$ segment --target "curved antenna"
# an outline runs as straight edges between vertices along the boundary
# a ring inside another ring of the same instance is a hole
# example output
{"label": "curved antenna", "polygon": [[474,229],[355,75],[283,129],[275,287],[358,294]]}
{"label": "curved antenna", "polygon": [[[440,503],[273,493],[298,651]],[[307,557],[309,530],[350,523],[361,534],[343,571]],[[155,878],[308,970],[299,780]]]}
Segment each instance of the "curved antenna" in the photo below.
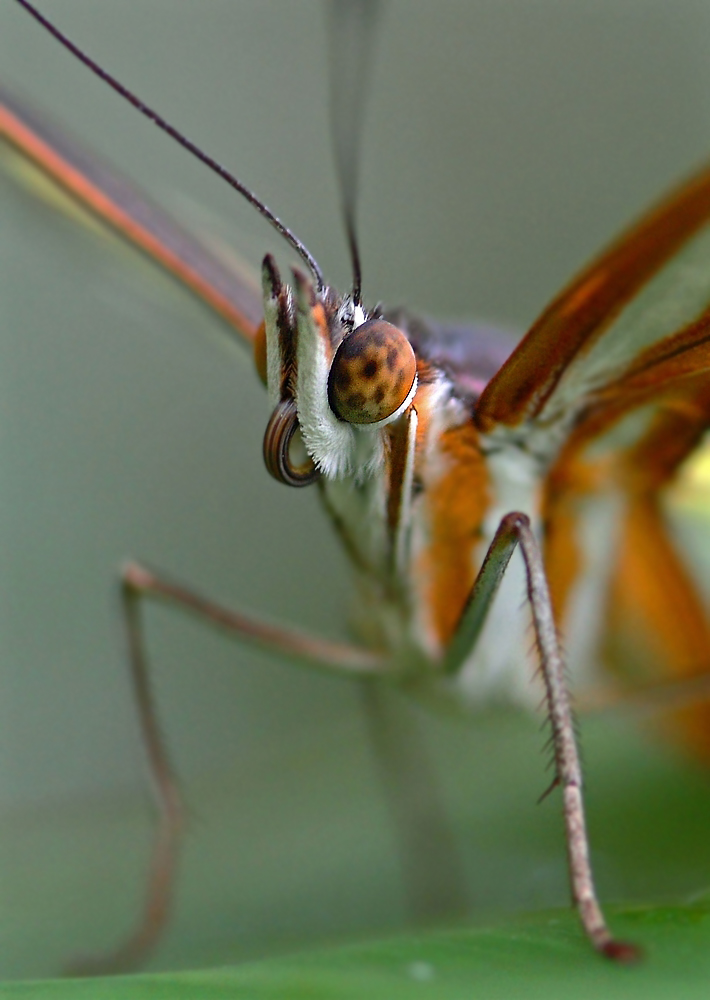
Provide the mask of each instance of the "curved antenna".
{"label": "curved antenna", "polygon": [[37,21],[63,46],[98,77],[158,127],[241,194],[259,213],[289,244],[302,259],[313,275],[320,291],[326,285],[318,263],[305,246],[295,235],[255,194],[224,167],[203,151],[92,59],[48,20],[27,0],[15,0],[22,7]]}
{"label": "curved antenna", "polygon": [[340,190],[341,204],[353,275],[352,297],[356,306],[361,303],[362,274],[356,227],[356,205],[358,192],[365,107],[371,75],[372,59],[377,36],[376,31],[381,8],[380,0],[332,0],[328,3],[330,70],[330,89],[331,129],[336,167]]}

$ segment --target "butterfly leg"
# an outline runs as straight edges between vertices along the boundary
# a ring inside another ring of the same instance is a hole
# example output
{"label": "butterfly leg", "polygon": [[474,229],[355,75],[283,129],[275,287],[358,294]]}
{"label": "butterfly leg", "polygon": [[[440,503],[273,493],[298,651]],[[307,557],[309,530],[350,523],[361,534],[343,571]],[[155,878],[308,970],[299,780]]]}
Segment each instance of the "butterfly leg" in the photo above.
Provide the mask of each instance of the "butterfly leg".
{"label": "butterfly leg", "polygon": [[388,673],[387,661],[356,647],[320,639],[291,629],[279,627],[222,607],[136,563],[130,563],[124,568],[121,578],[121,602],[127,638],[130,668],[142,739],[145,747],[159,815],[142,915],[136,928],[122,945],[112,953],[79,960],[70,970],[73,974],[94,975],[131,969],[142,962],[153,949],[164,931],[171,907],[183,822],[183,808],[180,793],[161,731],[151,687],[143,633],[142,609],[146,599],[169,604],[188,612],[244,642],[278,654],[281,659],[344,676],[359,678],[375,677]]}
{"label": "butterfly leg", "polygon": [[634,960],[639,955],[636,947],[614,939],[608,929],[596,895],[590,860],[582,791],[582,771],[564,668],[541,551],[526,515],[513,512],[503,518],[485,558],[457,631],[448,649],[444,664],[447,673],[453,674],[460,669],[476,642],[493,599],[515,548],[520,547],[526,569],[527,589],[545,689],[548,714],[550,720],[556,772],[553,784],[561,787],[562,793],[572,897],[584,930],[596,950],[608,957],[622,961]]}
{"label": "butterfly leg", "polygon": [[372,679],[360,683],[370,744],[396,836],[408,911],[414,921],[426,925],[437,919],[462,917],[468,909],[463,866],[452,829],[447,820],[441,788],[417,719],[414,704],[391,687]]}

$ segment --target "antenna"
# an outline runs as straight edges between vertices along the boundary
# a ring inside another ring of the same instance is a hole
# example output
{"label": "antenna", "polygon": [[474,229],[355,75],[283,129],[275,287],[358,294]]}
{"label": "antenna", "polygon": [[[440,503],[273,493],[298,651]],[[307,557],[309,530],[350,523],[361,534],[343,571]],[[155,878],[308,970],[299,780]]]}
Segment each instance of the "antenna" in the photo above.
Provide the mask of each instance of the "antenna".
{"label": "antenna", "polygon": [[330,0],[327,8],[329,33],[331,134],[340,193],[341,207],[353,276],[352,297],[356,305],[361,304],[362,270],[357,234],[356,217],[364,120],[381,9],[380,0]]}
{"label": "antenna", "polygon": [[256,195],[228,170],[203,151],[92,59],[48,20],[27,0],[15,0],[63,46],[98,77],[158,127],[241,194],[278,233],[283,237],[302,259],[314,277],[319,290],[324,289],[325,283],[320,266],[305,246],[295,235]]}

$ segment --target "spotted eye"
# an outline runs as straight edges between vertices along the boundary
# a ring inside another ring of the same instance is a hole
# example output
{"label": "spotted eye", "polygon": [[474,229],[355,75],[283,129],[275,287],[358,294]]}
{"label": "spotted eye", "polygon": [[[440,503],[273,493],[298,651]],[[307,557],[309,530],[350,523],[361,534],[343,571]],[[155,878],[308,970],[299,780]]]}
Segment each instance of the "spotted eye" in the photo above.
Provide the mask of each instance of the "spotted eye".
{"label": "spotted eye", "polygon": [[328,399],[332,410],[341,420],[356,424],[373,424],[392,416],[407,400],[415,383],[416,373],[416,361],[411,344],[403,332],[393,325],[381,319],[365,321],[344,339],[337,350],[330,370],[328,382]]}

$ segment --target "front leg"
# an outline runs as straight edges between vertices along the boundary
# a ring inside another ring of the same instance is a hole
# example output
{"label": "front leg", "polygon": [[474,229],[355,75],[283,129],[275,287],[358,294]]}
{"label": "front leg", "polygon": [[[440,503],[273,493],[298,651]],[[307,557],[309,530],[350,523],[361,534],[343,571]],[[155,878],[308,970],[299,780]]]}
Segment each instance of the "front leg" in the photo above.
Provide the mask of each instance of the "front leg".
{"label": "front leg", "polygon": [[358,647],[314,637],[297,630],[274,625],[245,614],[222,607],[182,585],[168,579],[137,563],[130,563],[124,568],[121,578],[121,600],[133,689],[159,817],[149,869],[142,914],[130,936],[114,952],[80,959],[69,969],[73,974],[94,975],[126,971],[141,963],[153,949],[164,931],[170,911],[176,875],[183,822],[183,805],[161,729],[152,692],[143,634],[142,610],[145,599],[169,604],[227,633],[237,640],[272,652],[288,662],[351,678],[373,678],[389,675],[393,671],[385,659]]}
{"label": "front leg", "polygon": [[639,956],[635,946],[615,940],[608,929],[596,895],[589,854],[589,846],[583,803],[581,766],[565,673],[541,551],[525,514],[513,512],[503,518],[488,551],[444,660],[444,671],[450,675],[456,674],[473,650],[496,592],[515,548],[519,546],[525,563],[528,599],[531,609],[552,734],[555,764],[554,785],[559,785],[562,791],[572,898],[585,932],[596,950],[611,959],[630,962]]}

